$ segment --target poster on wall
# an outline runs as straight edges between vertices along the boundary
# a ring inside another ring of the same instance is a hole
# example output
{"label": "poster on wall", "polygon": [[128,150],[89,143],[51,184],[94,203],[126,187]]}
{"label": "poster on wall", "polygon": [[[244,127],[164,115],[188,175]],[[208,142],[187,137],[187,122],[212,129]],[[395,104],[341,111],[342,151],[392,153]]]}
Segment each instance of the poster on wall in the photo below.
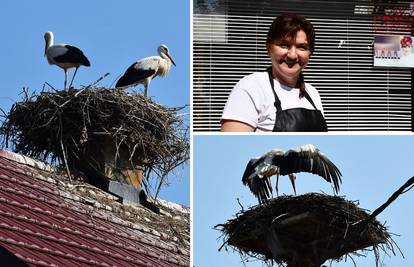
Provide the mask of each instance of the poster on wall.
{"label": "poster on wall", "polygon": [[403,67],[414,68],[414,36],[388,35],[374,35],[374,67]]}

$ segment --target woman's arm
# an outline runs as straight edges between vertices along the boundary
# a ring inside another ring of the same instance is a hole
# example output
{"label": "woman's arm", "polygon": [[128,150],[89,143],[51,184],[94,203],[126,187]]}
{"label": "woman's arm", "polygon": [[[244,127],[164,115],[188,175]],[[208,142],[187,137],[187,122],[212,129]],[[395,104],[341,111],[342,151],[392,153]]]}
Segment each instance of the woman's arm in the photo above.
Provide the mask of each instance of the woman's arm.
{"label": "woman's arm", "polygon": [[254,132],[255,130],[255,128],[250,125],[239,121],[229,120],[222,120],[221,125],[221,132]]}

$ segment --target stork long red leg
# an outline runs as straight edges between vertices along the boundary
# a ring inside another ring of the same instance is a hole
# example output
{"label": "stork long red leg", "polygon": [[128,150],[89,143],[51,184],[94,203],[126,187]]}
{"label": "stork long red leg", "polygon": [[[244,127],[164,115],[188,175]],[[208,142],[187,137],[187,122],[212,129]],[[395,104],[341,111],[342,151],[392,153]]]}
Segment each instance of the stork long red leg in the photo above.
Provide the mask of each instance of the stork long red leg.
{"label": "stork long red leg", "polygon": [[77,67],[76,66],[75,71],[70,84],[69,86],[69,90],[72,86],[72,84],[76,74],[79,67]]}
{"label": "stork long red leg", "polygon": [[295,195],[297,195],[296,191],[295,182],[295,176],[291,175],[288,175],[289,179],[291,182],[294,192]]}
{"label": "stork long red leg", "polygon": [[277,174],[276,184],[275,188],[276,192],[276,196],[278,196],[278,186],[279,178],[279,174]]}
{"label": "stork long red leg", "polygon": [[64,71],[65,77],[64,85],[64,89],[66,92],[67,78],[67,70],[65,67]]}
{"label": "stork long red leg", "polygon": [[148,85],[146,84],[144,84],[144,94],[145,98],[147,95]]}

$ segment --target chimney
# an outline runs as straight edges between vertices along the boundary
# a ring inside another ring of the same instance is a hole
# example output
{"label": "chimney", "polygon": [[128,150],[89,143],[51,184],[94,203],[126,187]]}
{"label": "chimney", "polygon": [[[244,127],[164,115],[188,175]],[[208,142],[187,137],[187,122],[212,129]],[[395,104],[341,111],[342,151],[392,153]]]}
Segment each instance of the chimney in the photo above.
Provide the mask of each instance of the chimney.
{"label": "chimney", "polygon": [[118,145],[112,140],[110,136],[101,136],[98,143],[96,139],[95,142],[101,145],[90,147],[81,154],[69,156],[71,168],[82,172],[86,175],[87,181],[91,184],[101,189],[118,197],[120,202],[124,204],[140,204],[152,211],[159,214],[159,208],[152,203],[148,201],[147,196],[143,187],[143,170],[141,164],[139,164],[139,155],[132,156],[127,147],[123,145]]}

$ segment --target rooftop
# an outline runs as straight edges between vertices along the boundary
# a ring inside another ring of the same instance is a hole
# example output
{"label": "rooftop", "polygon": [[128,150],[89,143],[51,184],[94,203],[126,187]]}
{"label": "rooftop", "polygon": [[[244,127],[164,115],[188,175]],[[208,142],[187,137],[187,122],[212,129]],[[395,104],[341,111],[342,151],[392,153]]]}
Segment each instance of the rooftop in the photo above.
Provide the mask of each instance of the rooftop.
{"label": "rooftop", "polygon": [[190,266],[190,210],[186,207],[162,200],[157,200],[157,204],[162,213],[158,215],[138,205],[119,204],[116,197],[84,182],[85,177],[74,177],[70,179],[62,172],[40,162],[24,156],[0,149],[0,244],[16,256],[32,266]]}

